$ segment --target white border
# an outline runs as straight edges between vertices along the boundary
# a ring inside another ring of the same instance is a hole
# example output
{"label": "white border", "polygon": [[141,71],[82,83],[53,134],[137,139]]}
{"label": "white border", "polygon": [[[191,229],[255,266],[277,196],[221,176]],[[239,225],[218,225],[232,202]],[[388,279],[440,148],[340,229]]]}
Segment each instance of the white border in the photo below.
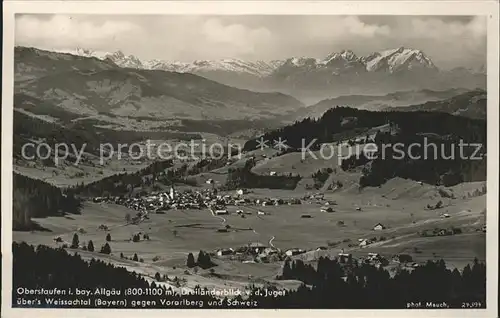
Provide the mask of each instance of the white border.
{"label": "white border", "polygon": [[[2,178],[1,182],[2,196],[1,204],[2,212],[2,317],[53,317],[58,316],[81,317],[118,317],[144,315],[155,317],[168,315],[192,317],[209,315],[214,310],[179,310],[169,309],[147,310],[109,309],[105,310],[63,309],[11,309],[12,263],[12,214],[5,211],[12,211],[12,129],[13,107],[13,58],[15,13],[114,14],[206,14],[229,15],[241,14],[312,15],[480,15],[488,15],[487,93],[488,98],[487,139],[488,144],[487,183],[487,310],[456,309],[444,310],[269,310],[217,310],[216,314],[221,318],[238,316],[245,317],[256,315],[262,317],[311,315],[316,316],[329,317],[333,314],[346,317],[403,317],[498,317],[498,194],[499,172],[498,168],[499,118],[499,63],[499,1],[355,1],[215,1],[157,1],[16,1],[3,1],[3,22],[2,115]],[[428,286],[432,289],[432,281]]]}

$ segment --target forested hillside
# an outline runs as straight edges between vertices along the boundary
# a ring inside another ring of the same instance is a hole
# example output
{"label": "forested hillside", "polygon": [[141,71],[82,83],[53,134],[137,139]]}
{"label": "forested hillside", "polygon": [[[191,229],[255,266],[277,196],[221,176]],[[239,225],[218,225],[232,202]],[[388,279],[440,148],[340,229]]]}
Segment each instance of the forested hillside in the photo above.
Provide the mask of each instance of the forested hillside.
{"label": "forested hillside", "polygon": [[[357,136],[367,142],[376,142],[378,150],[375,160],[353,156],[343,161],[342,166],[345,171],[360,166],[365,167],[365,177],[360,180],[361,185],[377,186],[395,176],[432,183],[451,185],[466,181],[484,181],[486,177],[486,120],[474,119],[444,113],[419,111],[411,112],[387,111],[373,112],[345,107],[338,107],[329,110],[319,120],[308,118],[285,127],[265,134],[261,138],[269,141],[282,139],[287,141],[287,145],[296,151],[309,147],[311,151],[319,149],[322,143],[345,141],[347,136],[350,145],[355,145],[354,137]],[[248,141],[244,146],[245,150],[257,149],[260,137]],[[404,156],[398,156],[393,146],[401,143],[400,150]],[[376,131],[374,140],[362,132]],[[383,155],[380,151],[383,145],[387,146]],[[460,156],[460,147],[464,149]],[[382,125],[389,129],[382,130]],[[433,144],[430,148],[425,144]],[[460,146],[461,143],[469,145]]]}
{"label": "forested hillside", "polygon": [[77,214],[80,213],[80,201],[73,195],[72,191],[64,191],[43,181],[31,178],[15,173],[13,175],[13,230],[31,230],[38,226],[32,222],[31,218],[40,218],[50,216],[61,216],[67,213]]}

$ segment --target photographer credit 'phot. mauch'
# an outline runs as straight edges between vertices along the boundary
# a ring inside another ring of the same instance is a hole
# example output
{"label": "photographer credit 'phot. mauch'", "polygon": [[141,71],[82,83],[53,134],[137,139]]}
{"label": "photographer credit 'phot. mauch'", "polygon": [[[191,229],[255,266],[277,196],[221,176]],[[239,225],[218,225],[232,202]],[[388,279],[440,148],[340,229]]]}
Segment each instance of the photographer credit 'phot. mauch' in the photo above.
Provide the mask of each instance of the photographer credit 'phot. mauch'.
{"label": "photographer credit 'phot. mauch'", "polygon": [[6,10],[13,28],[10,51],[11,74],[2,112],[11,118],[12,127],[3,125],[3,140],[10,139],[8,168],[2,158],[2,208],[9,206],[13,213],[2,213],[2,223],[9,233],[2,237],[3,271],[13,278],[5,294],[12,314],[21,309],[54,309],[51,314],[64,309],[155,309],[165,313],[175,309],[263,309],[399,309],[404,316],[422,309],[440,315],[492,314],[490,290],[498,281],[490,276],[497,257],[489,242],[497,237],[496,217],[498,170],[487,170],[488,154],[498,154],[498,126],[490,125],[490,116],[499,117],[489,98],[498,98],[498,86],[487,94],[489,80],[498,80],[498,68],[487,75],[487,58],[498,56],[498,37],[491,42],[491,23],[498,20],[498,3],[485,2],[470,11],[459,5],[442,15],[440,2],[425,4],[427,14],[413,13],[411,4],[386,3],[388,14],[367,15],[369,4],[360,4],[359,11],[345,4],[323,3],[324,9],[313,3],[240,4],[233,2],[215,4],[181,5],[178,10],[165,3],[145,9],[134,3],[107,2],[99,13],[88,11],[98,4],[89,2],[86,7],[69,5],[64,13],[56,5],[26,12],[11,2]]}

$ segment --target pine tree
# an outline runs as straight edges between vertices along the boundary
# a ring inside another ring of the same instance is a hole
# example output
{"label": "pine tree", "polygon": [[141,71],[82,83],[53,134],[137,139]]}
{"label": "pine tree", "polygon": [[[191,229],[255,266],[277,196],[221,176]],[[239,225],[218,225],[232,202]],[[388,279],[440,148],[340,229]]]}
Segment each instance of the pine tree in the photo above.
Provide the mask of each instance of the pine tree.
{"label": "pine tree", "polygon": [[133,261],[137,261],[135,262],[139,261],[137,254],[135,253],[133,257]]}
{"label": "pine tree", "polygon": [[109,242],[112,240],[111,237],[110,233],[109,232],[106,236],[106,241]]}
{"label": "pine tree", "polygon": [[71,248],[79,248],[79,238],[77,234],[78,233],[75,233],[72,240]]}
{"label": "pine tree", "polygon": [[[290,279],[294,278],[292,276],[290,264],[290,259],[287,259],[284,264],[283,267],[282,274],[282,278],[285,279]],[[319,262],[318,265],[319,267]]]}
{"label": "pine tree", "polygon": [[106,254],[111,254],[111,248],[109,244],[107,243],[103,245],[101,249],[101,253]]}
{"label": "pine tree", "polygon": [[94,245],[92,240],[89,240],[87,248],[87,250],[93,252],[94,250]]}
{"label": "pine tree", "polygon": [[200,250],[199,255],[198,253],[197,265],[204,269],[208,267],[207,260],[208,262],[209,256],[205,252]]}
{"label": "pine tree", "polygon": [[188,268],[192,268],[196,266],[195,259],[194,260],[194,255],[191,253],[189,253],[187,259],[187,266]]}

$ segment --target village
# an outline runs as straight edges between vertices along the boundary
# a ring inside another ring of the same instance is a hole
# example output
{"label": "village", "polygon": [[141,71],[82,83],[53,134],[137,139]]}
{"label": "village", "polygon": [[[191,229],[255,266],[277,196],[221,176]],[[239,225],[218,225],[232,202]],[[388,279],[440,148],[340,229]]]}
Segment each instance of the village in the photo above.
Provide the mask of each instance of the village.
{"label": "village", "polygon": [[[245,218],[251,215],[262,217],[269,213],[259,208],[285,205],[320,204],[319,213],[334,213],[337,202],[330,200],[325,200],[322,193],[303,196],[301,199],[295,198],[286,199],[280,198],[252,198],[248,196],[249,192],[245,189],[239,189],[231,193],[218,193],[217,189],[212,188],[208,189],[178,191],[172,186],[169,191],[161,191],[153,192],[143,196],[129,197],[95,197],[91,199],[94,203],[109,203],[121,205],[137,212],[125,221],[129,224],[138,224],[149,218],[151,214],[167,214],[171,210],[200,210],[200,213],[208,212],[214,217],[221,220],[221,225],[215,232],[224,233],[242,231],[255,231],[251,228],[237,228],[227,224],[224,216],[234,215]],[[400,266],[412,268],[419,266],[409,254],[396,254],[387,258],[377,253],[367,253],[357,259],[350,253],[343,248],[338,247],[339,243],[344,243],[350,240],[317,247],[313,249],[293,248],[282,250],[273,244],[274,237],[266,244],[259,242],[250,242],[244,245],[219,248],[208,252],[210,256],[223,260],[240,262],[245,264],[252,263],[270,263],[281,262],[287,259],[295,259],[305,255],[316,254],[315,258],[329,254],[333,249],[339,252],[333,256],[346,266],[365,263],[377,266],[387,266],[391,263]],[[375,242],[385,240],[385,236],[375,237],[369,238],[359,238],[357,243],[348,243],[348,250],[364,248]],[[373,225],[372,231],[377,232],[387,228],[382,222]],[[301,214],[300,217],[305,219],[312,218],[312,214]],[[134,239],[141,234],[150,239],[145,233],[139,233]],[[343,226],[343,221],[339,221],[337,226]],[[361,213],[362,209],[357,207],[356,211]],[[102,225],[100,229],[106,229],[106,225]]]}

